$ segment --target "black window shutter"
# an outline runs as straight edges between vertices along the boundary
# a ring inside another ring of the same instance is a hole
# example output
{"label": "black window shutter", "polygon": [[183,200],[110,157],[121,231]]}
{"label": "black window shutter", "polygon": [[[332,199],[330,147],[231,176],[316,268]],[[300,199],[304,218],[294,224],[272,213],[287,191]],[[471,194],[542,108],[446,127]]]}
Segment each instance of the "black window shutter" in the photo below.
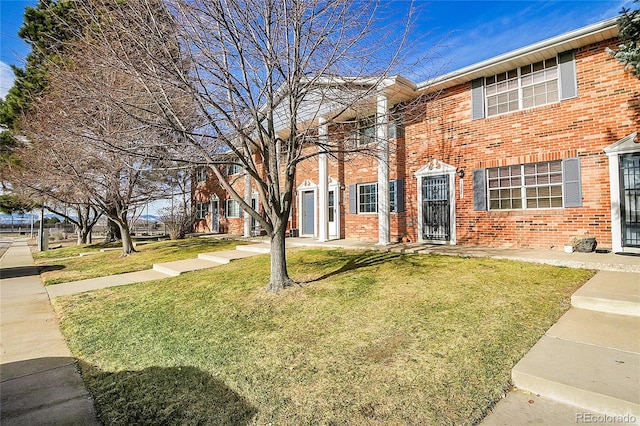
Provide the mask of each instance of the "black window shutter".
{"label": "black window shutter", "polygon": [[473,190],[474,210],[479,211],[486,211],[487,209],[486,181],[485,175],[487,170],[484,169],[477,169],[473,171]]}
{"label": "black window shutter", "polygon": [[572,50],[558,54],[558,60],[559,76],[560,80],[561,100],[573,98],[577,96],[577,91],[576,68],[575,64],[574,51]]}
{"label": "black window shutter", "polygon": [[404,183],[404,179],[397,179],[396,182],[396,212],[400,213],[405,211]]}
{"label": "black window shutter", "polygon": [[349,185],[349,213],[352,214],[356,214],[357,212],[357,189],[355,184],[351,184],[353,185]]}
{"label": "black window shutter", "polygon": [[474,120],[484,118],[485,115],[484,110],[484,78],[479,78],[472,81],[471,84],[472,89],[471,93],[472,107],[472,119]]}
{"label": "black window shutter", "polygon": [[562,160],[563,178],[563,189],[564,207],[582,207],[581,175],[580,170],[580,159],[576,157],[577,158],[570,158]]}

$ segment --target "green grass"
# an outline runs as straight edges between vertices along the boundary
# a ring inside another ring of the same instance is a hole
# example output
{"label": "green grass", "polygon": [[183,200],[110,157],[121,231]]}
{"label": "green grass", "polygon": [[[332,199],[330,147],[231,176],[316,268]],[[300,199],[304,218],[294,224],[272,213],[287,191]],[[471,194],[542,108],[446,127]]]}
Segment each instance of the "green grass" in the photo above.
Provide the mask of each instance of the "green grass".
{"label": "green grass", "polygon": [[291,277],[307,284],[273,295],[264,292],[270,264],[266,255],[179,277],[54,299],[64,332],[74,356],[80,360],[83,375],[104,424],[327,424],[380,425],[409,424],[474,424],[510,385],[510,369],[568,308],[570,295],[593,274],[588,271],[498,260],[329,250],[300,250],[289,253]]}
{"label": "green grass", "polygon": [[79,253],[88,252],[98,252],[103,248],[120,247],[119,243],[99,244],[70,247],[34,253],[34,257],[36,264],[39,268],[42,279],[45,285],[49,285],[85,279],[150,269],[154,263],[161,263],[192,258],[196,258],[199,253],[234,249],[241,242],[229,240],[194,238],[190,239],[141,244],[136,248],[137,252],[125,257],[120,250],[111,251],[79,257]]}

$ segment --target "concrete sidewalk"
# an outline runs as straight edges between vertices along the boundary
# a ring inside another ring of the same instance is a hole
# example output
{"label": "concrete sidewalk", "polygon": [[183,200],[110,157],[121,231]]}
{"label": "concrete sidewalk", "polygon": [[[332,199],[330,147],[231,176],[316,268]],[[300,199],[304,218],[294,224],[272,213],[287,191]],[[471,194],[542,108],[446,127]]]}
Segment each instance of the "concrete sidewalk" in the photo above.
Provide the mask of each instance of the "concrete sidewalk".
{"label": "concrete sidewalk", "polygon": [[0,339],[0,422],[3,426],[16,425],[98,425],[93,403],[84,385],[73,358],[59,329],[57,320],[39,276],[26,241],[13,241],[0,261],[0,325],[2,332]]}

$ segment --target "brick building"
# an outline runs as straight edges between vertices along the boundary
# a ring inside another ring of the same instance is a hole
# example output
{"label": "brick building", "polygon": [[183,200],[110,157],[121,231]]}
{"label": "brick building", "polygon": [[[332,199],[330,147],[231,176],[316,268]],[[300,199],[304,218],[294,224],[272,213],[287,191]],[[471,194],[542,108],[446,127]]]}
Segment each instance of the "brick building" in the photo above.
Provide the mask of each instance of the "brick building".
{"label": "brick building", "polygon": [[[596,237],[599,246],[619,251],[640,251],[640,138],[636,135],[640,124],[640,80],[627,71],[605,50],[618,44],[615,18],[549,39],[419,84],[398,76],[388,81],[384,93],[377,95],[370,114],[353,120],[351,140],[359,144],[375,143],[378,156],[330,159],[321,155],[298,165],[294,207],[289,224],[300,236],[323,240],[349,238],[371,240],[383,245],[403,239],[420,242],[513,247],[560,248],[574,236],[585,235]],[[194,195],[199,215],[198,230],[250,235],[255,226],[213,180],[201,176]],[[229,175],[237,174],[237,190],[248,200],[258,200],[249,190],[250,181],[234,168]],[[323,131],[329,135],[336,134],[329,125]]]}

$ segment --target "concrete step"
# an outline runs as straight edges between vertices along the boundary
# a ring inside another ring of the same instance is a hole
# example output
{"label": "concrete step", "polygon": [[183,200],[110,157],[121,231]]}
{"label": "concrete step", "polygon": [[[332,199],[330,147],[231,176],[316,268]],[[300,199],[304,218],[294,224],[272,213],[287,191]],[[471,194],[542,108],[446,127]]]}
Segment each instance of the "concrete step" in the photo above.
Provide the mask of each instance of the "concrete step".
{"label": "concrete step", "polygon": [[259,254],[258,252],[243,251],[235,250],[228,250],[226,251],[222,251],[206,253],[202,253],[198,255],[199,259],[215,262],[222,264],[227,264],[234,260],[255,256]]}
{"label": "concrete step", "polygon": [[153,265],[153,269],[155,270],[171,276],[178,276],[184,273],[213,267],[221,265],[221,263],[200,259],[189,259],[163,263]]}
{"label": "concrete step", "polygon": [[640,417],[640,354],[565,340],[545,335],[512,370],[512,381],[516,387],[562,403],[576,406],[592,412],[609,415],[629,415]]}
{"label": "concrete step", "polygon": [[236,246],[236,250],[240,251],[244,251],[263,254],[272,252],[271,251],[271,247],[269,243],[263,243],[265,244],[260,244],[240,245]]}
{"label": "concrete step", "polygon": [[514,388],[494,406],[480,424],[482,426],[538,426],[542,425],[549,426],[563,426],[584,423],[605,423],[596,421],[603,415],[574,406],[561,403],[520,389]]}
{"label": "concrete step", "polygon": [[122,247],[113,247],[109,248],[106,248],[100,249],[101,254],[102,253],[115,251],[122,250]]}
{"label": "concrete step", "polygon": [[83,252],[79,253],[79,257],[83,257],[93,255],[101,253],[99,252],[93,251],[95,252]]}
{"label": "concrete step", "polygon": [[622,272],[600,271],[581,288],[572,295],[571,302],[573,307],[621,315],[627,315],[640,317],[640,275],[636,273]]}
{"label": "concrete step", "polygon": [[546,332],[547,336],[570,341],[630,352],[640,353],[640,319],[633,316],[619,315],[575,308],[571,308],[563,317]]}

